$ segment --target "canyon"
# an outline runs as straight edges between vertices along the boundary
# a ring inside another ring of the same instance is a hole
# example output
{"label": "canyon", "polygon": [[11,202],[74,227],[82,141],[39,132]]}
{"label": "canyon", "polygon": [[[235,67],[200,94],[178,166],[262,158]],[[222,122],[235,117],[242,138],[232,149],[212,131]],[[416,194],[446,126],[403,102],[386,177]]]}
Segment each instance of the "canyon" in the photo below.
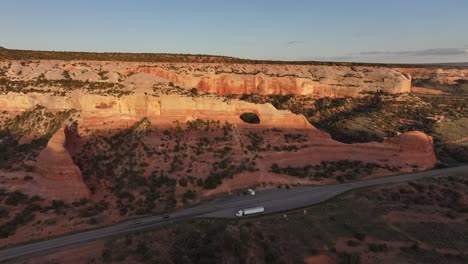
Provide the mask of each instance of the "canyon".
{"label": "canyon", "polygon": [[[327,122],[346,121],[355,110],[359,113],[391,110],[382,108],[387,100],[402,106],[428,107],[410,92],[433,93],[430,87],[415,89],[411,82],[428,79],[437,84],[458,85],[466,79],[466,69],[442,69],[442,73],[436,69],[401,68],[378,65],[301,64],[273,63],[219,62],[217,58],[204,58],[207,62],[200,62],[200,58],[193,57],[191,62],[150,62],[95,60],[4,59],[0,59],[0,146],[3,152],[0,161],[1,190],[8,196],[24,195],[47,210],[37,214],[41,231],[34,231],[30,225],[18,225],[15,233],[7,233],[8,241],[0,241],[5,245],[43,237],[49,234],[60,235],[70,230],[108,224],[139,215],[168,212],[189,204],[202,202],[216,195],[238,192],[246,188],[287,188],[300,185],[330,184],[430,169],[441,163],[435,151],[436,139],[418,129],[420,125],[408,127],[399,132],[399,125],[391,127],[379,140],[361,140],[345,143],[338,141],[334,130],[327,130]],[[397,119],[396,124],[426,124],[424,120]],[[21,205],[8,208],[15,213],[28,213],[29,207]],[[386,117],[378,116],[372,122],[378,125],[385,121]],[[452,91],[435,93],[440,96],[449,95]],[[61,213],[68,214],[69,218],[62,218]],[[59,220],[57,225],[48,224]]]}
{"label": "canyon", "polygon": [[[76,145],[70,154],[76,155],[89,134],[85,131],[105,131],[113,135],[119,130],[130,127],[145,118],[158,130],[171,128],[176,121],[182,124],[196,120],[212,120],[233,125],[233,133],[236,137],[232,144],[238,146],[247,134],[273,128],[289,133],[298,133],[308,138],[304,144],[286,144],[295,150],[289,153],[282,151],[264,150],[264,155],[256,164],[258,172],[245,176],[241,173],[223,184],[220,190],[227,191],[266,182],[312,183],[318,180],[300,179],[285,175],[280,178],[269,171],[273,163],[282,166],[301,166],[319,164],[324,161],[355,160],[383,165],[401,171],[424,170],[433,167],[436,163],[431,137],[419,132],[406,133],[394,138],[390,138],[381,143],[345,144],[333,140],[330,135],[317,129],[302,115],[285,110],[278,110],[270,104],[257,104],[225,97],[234,94],[247,94],[274,95],[291,94],[321,97],[361,96],[367,92],[405,93],[410,91],[411,75],[390,68],[358,66],[272,65],[177,63],[152,63],[81,61],[9,61],[0,62],[4,81],[4,92],[0,96],[1,110],[15,115],[40,105],[53,112],[75,109],[79,114],[73,118],[82,136],[75,136]],[[80,170],[73,162],[64,143],[73,136],[66,133],[69,124],[65,124],[52,137],[35,162],[35,171],[46,180],[41,183],[48,191],[40,193],[51,199],[71,201],[89,197],[89,191],[83,182]],[[126,94],[112,95],[85,88],[88,83],[104,84],[109,82],[116,85]],[[260,120],[259,124],[248,124],[239,117],[245,113],[255,114]],[[23,92],[5,91],[7,85],[20,85]],[[277,135],[265,136],[265,141],[271,141],[274,147]],[[374,175],[387,175],[395,171],[381,169]],[[233,149],[233,156],[242,155],[243,148]],[[69,88],[75,81],[86,86]],[[203,194],[203,189],[193,187]],[[218,191],[209,190],[207,195]],[[149,163],[162,163],[158,160]],[[27,192],[29,188],[20,188]],[[64,192],[56,191],[63,188]]]}

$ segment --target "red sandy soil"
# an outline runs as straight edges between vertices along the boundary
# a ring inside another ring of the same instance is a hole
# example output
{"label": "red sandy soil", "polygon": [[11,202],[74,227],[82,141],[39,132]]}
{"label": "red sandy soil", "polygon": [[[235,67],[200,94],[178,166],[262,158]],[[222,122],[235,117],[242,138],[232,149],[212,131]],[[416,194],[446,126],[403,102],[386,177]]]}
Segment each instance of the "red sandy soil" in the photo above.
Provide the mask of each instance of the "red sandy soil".
{"label": "red sandy soil", "polygon": [[333,264],[338,263],[338,258],[337,260],[336,256],[333,256],[322,254],[319,255],[306,257],[304,260],[304,263],[307,264]]}
{"label": "red sandy soil", "polygon": [[427,88],[421,87],[413,87],[415,86],[411,87],[411,91],[412,93],[421,94],[439,95],[447,95],[448,93],[439,90]]}
{"label": "red sandy soil", "polygon": [[[392,248],[398,248],[406,246],[410,246],[413,244],[408,242],[394,241],[377,240],[370,237],[366,237],[365,241],[360,241],[356,239],[353,237],[339,237],[335,245],[336,250],[339,252],[355,253],[360,252],[366,251],[368,249],[368,245],[366,244],[373,243],[378,244],[385,243],[389,249],[390,252]],[[360,245],[352,247],[353,246],[348,246],[347,243],[350,240],[361,243],[360,244]]]}
{"label": "red sandy soil", "polygon": [[463,137],[463,138],[455,140],[447,141],[444,143],[456,143],[454,144],[458,143],[461,143],[467,141],[468,141],[468,137]]}
{"label": "red sandy soil", "polygon": [[[327,184],[335,181],[334,177],[324,178],[319,181],[315,181],[284,175],[269,173],[272,163],[277,163],[283,167],[288,165],[302,167],[308,164],[318,164],[323,160],[357,159],[367,162],[374,162],[396,166],[400,166],[400,171],[412,171],[411,164],[418,164],[420,169],[426,169],[432,167],[435,159],[432,147],[432,139],[421,132],[411,132],[403,134],[395,138],[388,139],[383,143],[372,142],[364,144],[343,144],[326,137],[314,128],[305,130],[285,129],[281,133],[270,130],[235,127],[232,133],[233,140],[210,145],[215,151],[228,145],[232,147],[232,158],[235,165],[249,157],[252,161],[254,156],[259,155],[263,157],[256,160],[258,172],[243,172],[230,179],[225,179],[222,184],[213,190],[204,190],[195,184],[189,184],[187,188],[177,185],[176,190],[178,205],[182,205],[182,194],[189,189],[197,191],[202,197],[254,186],[260,188],[275,188],[279,185],[314,184]],[[0,241],[3,246],[26,241],[33,240],[113,223],[127,218],[121,216],[116,205],[116,197],[107,191],[108,179],[97,182],[86,182],[96,187],[98,191],[91,195],[91,201],[96,202],[103,200],[109,202],[109,208],[97,216],[98,225],[89,225],[85,222],[89,219],[78,216],[77,208],[66,210],[67,216],[57,215],[52,211],[45,214],[37,214],[37,218],[31,225],[18,227],[16,235]],[[0,173],[0,178],[9,191],[19,190],[31,196],[37,194],[45,198],[51,194],[64,194],[66,199],[70,192],[60,192],[65,183],[70,183],[69,190],[74,190],[78,183],[83,184],[73,171],[67,171],[68,175],[57,175],[57,179],[50,179],[51,175],[43,176],[39,173],[31,172]],[[73,151],[73,147],[64,148],[65,142],[71,142],[64,134],[64,130],[60,130],[53,138],[38,159],[43,161],[39,167],[51,170],[62,167],[66,162],[57,163],[55,159],[48,162],[47,157],[52,156],[52,152],[66,161],[71,167],[74,165],[67,151],[69,149]],[[265,140],[265,145],[280,146],[295,145],[299,148],[296,152],[276,151],[271,150],[262,152],[244,153],[240,147],[241,143],[245,145],[250,143],[246,133],[252,133],[257,134]],[[198,178],[207,177],[211,168],[211,164],[204,162],[213,158],[212,152],[205,152],[198,156],[193,168],[193,175]],[[163,149],[173,149],[174,140],[165,141],[161,140],[163,132],[159,129],[146,135],[144,141],[148,147],[158,149],[163,144],[170,144]],[[151,165],[146,169],[145,176],[149,174],[153,169],[157,171],[162,168],[167,171],[173,156],[177,154],[170,152],[166,162],[164,156],[153,156],[152,160],[144,158]],[[208,132],[195,131],[182,137],[181,142],[193,143],[194,138],[222,136],[222,129]],[[293,143],[286,143],[282,133],[302,134],[307,138],[307,142]],[[370,177],[376,177],[395,173],[390,171],[378,170]],[[184,171],[171,174],[171,178],[178,179],[187,175]],[[43,221],[56,218],[57,224],[47,225]],[[30,175],[34,178],[28,182],[23,179],[25,175]],[[33,224],[40,220],[41,224]],[[184,167],[189,163],[185,160]],[[44,206],[50,205],[50,200]]]}
{"label": "red sandy soil", "polygon": [[[366,237],[365,241],[359,241],[352,237],[339,237],[335,245],[337,252],[356,253],[360,254],[360,264],[382,263],[386,263],[391,264],[395,263],[395,257],[397,254],[400,247],[408,247],[413,244],[408,242],[378,240],[368,237]],[[385,243],[388,247],[388,251],[384,252],[370,252],[368,249],[368,245],[369,243],[381,244]],[[347,245],[347,241],[352,240],[360,243],[360,245],[353,247]],[[421,247],[424,248],[424,246]]]}
{"label": "red sandy soil", "polygon": [[426,222],[438,222],[449,223],[464,222],[464,219],[461,218],[455,219],[448,218],[447,216],[439,215],[434,213],[428,214],[413,212],[396,211],[392,211],[383,216],[386,221],[391,222],[415,223]]}
{"label": "red sandy soil", "polygon": [[53,252],[46,255],[30,258],[24,259],[20,259],[12,263],[32,264],[43,263],[100,263],[102,249],[104,248],[105,241],[101,240],[90,243],[74,247],[74,246],[61,250],[57,252]]}
{"label": "red sandy soil", "polygon": [[[277,174],[266,172],[246,172],[235,175],[232,179],[224,180],[222,184],[215,189],[206,191],[202,194],[205,196],[209,196],[221,193],[232,192],[230,191],[250,186],[255,186],[260,185],[260,189],[264,189],[271,188],[278,185],[314,184],[326,184],[327,181],[334,182],[334,179],[325,179],[322,181],[313,181],[290,176]],[[263,182],[266,185],[262,185]]]}

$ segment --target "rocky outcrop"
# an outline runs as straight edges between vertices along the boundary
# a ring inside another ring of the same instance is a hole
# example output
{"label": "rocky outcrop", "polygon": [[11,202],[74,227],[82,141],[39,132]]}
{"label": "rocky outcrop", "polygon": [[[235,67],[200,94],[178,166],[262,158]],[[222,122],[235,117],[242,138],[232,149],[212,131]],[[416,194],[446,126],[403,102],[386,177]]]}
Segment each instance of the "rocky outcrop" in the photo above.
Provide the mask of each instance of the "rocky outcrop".
{"label": "rocky outcrop", "polygon": [[[80,112],[82,126],[93,129],[113,129],[126,125],[130,125],[146,117],[155,125],[173,125],[174,120],[184,123],[189,120],[193,120],[198,118],[225,121],[239,125],[261,127],[283,127],[311,129],[318,131],[309,123],[303,115],[297,115],[285,110],[278,110],[270,104],[256,104],[238,100],[226,100],[211,96],[192,97],[175,95],[168,95],[154,96],[137,93],[128,96],[116,97],[93,95],[87,94],[79,91],[75,91],[67,97],[61,96],[49,96],[44,94],[32,93],[28,95],[22,95],[11,93],[4,95],[0,95],[0,103],[3,109],[14,112],[21,112],[33,108],[37,104],[45,106],[49,110],[57,111],[75,108]],[[254,112],[260,117],[260,124],[248,124],[240,119],[240,115],[246,112]]]}
{"label": "rocky outcrop", "polygon": [[[410,92],[411,76],[389,68],[362,66],[291,65],[259,64],[175,63],[148,63],[118,62],[80,61],[65,62],[61,61],[48,61],[44,60],[32,62],[16,61],[0,62],[0,67],[6,69],[6,77],[15,80],[31,81],[40,77],[50,80],[73,80],[121,84],[129,90],[145,88],[148,93],[154,85],[169,84],[187,89],[196,88],[201,91],[222,95],[235,94],[287,94],[310,95],[321,97],[328,96],[338,97],[347,96],[359,97],[362,92],[381,91],[392,93]],[[51,87],[41,87],[45,90]]]}
{"label": "rocky outcrop", "polygon": [[432,137],[422,132],[418,131],[411,131],[402,134],[396,137],[389,138],[384,141],[384,144],[391,144],[395,145],[399,147],[399,153],[401,160],[407,164],[411,164],[416,166],[420,169],[429,169],[433,167],[437,162],[437,160],[434,151],[434,143]]}
{"label": "rocky outcrop", "polygon": [[136,71],[167,79],[179,84],[183,87],[194,87],[202,91],[224,95],[233,94],[291,94],[335,97],[350,96],[356,97],[362,92],[380,90],[391,93],[409,92],[410,84],[410,79],[407,75],[399,74],[395,71],[387,68],[355,67],[351,68],[342,66],[337,67],[325,66],[295,66],[257,65],[253,66],[237,65],[243,70],[237,70],[236,65],[230,67],[212,71],[189,71],[181,67],[177,70],[182,72],[178,74],[156,67],[144,67],[136,69]]}
{"label": "rocky outcrop", "polygon": [[395,69],[403,73],[410,74],[414,80],[430,80],[431,82],[443,85],[450,85],[457,84],[461,82],[468,82],[468,67],[450,68],[431,68],[397,68]]}
{"label": "rocky outcrop", "polygon": [[47,198],[59,200],[72,201],[82,198],[87,198],[90,194],[88,189],[84,183],[82,177],[80,170],[74,163],[65,146],[66,144],[66,129],[62,128],[55,133],[49,141],[46,147],[41,152],[37,159],[35,167],[36,171],[42,178],[40,181],[42,192]]}
{"label": "rocky outcrop", "polygon": [[395,167],[404,172],[409,172],[415,170],[425,170],[434,167],[437,162],[433,149],[433,138],[419,131],[412,131],[387,139],[383,143],[375,142],[350,144],[346,144],[327,138],[314,137],[308,142],[311,146],[286,155],[283,153],[271,153],[266,156],[265,160],[273,160],[281,166],[293,166],[302,167],[306,164],[318,164],[322,161],[345,160],[358,160],[370,163],[374,163],[385,164],[391,167]]}

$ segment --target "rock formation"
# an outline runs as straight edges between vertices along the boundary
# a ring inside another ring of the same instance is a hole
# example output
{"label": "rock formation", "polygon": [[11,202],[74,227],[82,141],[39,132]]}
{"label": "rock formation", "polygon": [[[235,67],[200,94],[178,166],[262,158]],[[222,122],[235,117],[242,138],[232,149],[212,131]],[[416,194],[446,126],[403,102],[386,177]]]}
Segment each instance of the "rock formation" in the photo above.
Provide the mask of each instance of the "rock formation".
{"label": "rock formation", "polygon": [[296,66],[258,65],[246,67],[245,65],[231,65],[208,71],[190,70],[184,67],[178,67],[179,74],[157,67],[144,67],[134,70],[170,80],[184,87],[194,87],[202,91],[224,95],[233,94],[288,94],[311,95],[322,97],[327,96],[337,97],[346,96],[359,96],[360,92],[380,90],[391,93],[409,92],[411,79],[407,76],[387,68],[355,67],[351,68],[343,66],[336,67],[322,66]]}
{"label": "rock formation", "polygon": [[[172,125],[176,120],[184,123],[188,120],[198,119],[196,118],[219,120],[241,125],[263,127],[287,127],[315,129],[306,119],[303,115],[297,115],[285,110],[278,110],[270,104],[256,104],[238,100],[225,100],[211,96],[192,97],[175,95],[162,95],[157,97],[138,93],[118,98],[114,97],[88,94],[78,91],[74,91],[68,97],[62,96],[52,96],[36,93],[28,95],[20,95],[13,93],[5,95],[0,95],[0,104],[9,111],[20,112],[33,108],[37,104],[42,105],[51,110],[56,111],[74,108],[81,113],[82,125],[89,128],[100,129],[104,128],[109,129],[119,128],[122,124],[131,125],[146,116],[154,125]],[[252,112],[257,114],[261,121],[259,125],[250,125],[240,119],[240,115],[246,112]]]}
{"label": "rock formation", "polygon": [[154,85],[162,83],[171,83],[176,86],[187,89],[196,88],[205,92],[215,93],[220,95],[252,93],[261,94],[290,94],[311,95],[320,97],[329,96],[339,97],[344,96],[360,96],[360,93],[368,91],[382,91],[390,93],[401,93],[410,91],[411,79],[408,75],[389,68],[379,67],[351,66],[288,65],[195,63],[190,64],[182,63],[144,63],[122,62],[78,61],[67,62],[42,60],[32,62],[16,61],[0,62],[0,67],[8,69],[5,75],[11,79],[29,81],[42,77],[49,80],[73,80],[120,84],[131,90],[141,88],[150,88]]}
{"label": "rock formation", "polygon": [[[77,120],[80,129],[94,131],[113,131],[130,126],[146,117],[156,129],[166,129],[177,121],[183,123],[200,118],[232,123],[236,140],[247,134],[274,128],[289,133],[300,133],[307,136],[307,141],[298,145],[297,151],[270,150],[262,152],[263,158],[257,162],[259,171],[258,179],[275,178],[269,174],[271,163],[287,166],[301,166],[317,164],[325,160],[355,160],[389,166],[401,171],[424,170],[432,167],[437,163],[434,155],[432,138],[420,132],[411,132],[386,140],[382,143],[344,144],[333,140],[330,136],[311,125],[304,116],[277,109],[270,104],[257,104],[228,98],[221,95],[252,93],[265,95],[274,94],[296,94],[320,97],[358,96],[367,91],[382,91],[390,93],[410,92],[411,78],[408,73],[381,67],[359,66],[277,65],[263,65],[202,63],[153,63],[82,61],[61,61],[41,60],[37,61],[0,61],[0,79],[7,80],[0,84],[6,85],[0,95],[0,108],[13,115],[41,105],[51,111],[74,109],[79,113]],[[50,140],[37,159],[36,170],[41,177],[39,184],[48,198],[69,200],[90,196],[78,167],[74,164],[69,151],[73,154],[80,145],[68,129],[60,129]],[[245,122],[239,117],[245,113],[255,113],[260,121],[257,125]],[[118,95],[112,94],[114,86],[126,92]],[[16,91],[9,85],[17,85],[22,89],[30,89],[22,92]],[[237,156],[242,156],[242,147],[233,147],[233,152],[238,151]],[[158,144],[150,147],[157,150],[162,143],[154,140]],[[288,176],[274,176],[284,182]],[[110,92],[101,89],[101,83],[104,88],[111,87]],[[91,83],[96,86],[84,88]],[[264,132],[261,137],[269,137]],[[271,138],[272,143],[278,138]]]}
{"label": "rock formation", "polygon": [[61,128],[52,136],[47,145],[41,152],[36,161],[36,170],[39,175],[42,176],[41,183],[42,192],[47,198],[59,200],[72,201],[82,198],[87,198],[90,194],[88,189],[84,183],[82,177],[80,170],[74,163],[65,146],[66,144],[66,129]]}
{"label": "rock formation", "polygon": [[410,74],[414,80],[430,80],[435,83],[443,85],[447,84],[451,85],[459,83],[459,81],[463,81],[468,82],[468,67],[448,68],[426,68],[394,68],[403,73]]}

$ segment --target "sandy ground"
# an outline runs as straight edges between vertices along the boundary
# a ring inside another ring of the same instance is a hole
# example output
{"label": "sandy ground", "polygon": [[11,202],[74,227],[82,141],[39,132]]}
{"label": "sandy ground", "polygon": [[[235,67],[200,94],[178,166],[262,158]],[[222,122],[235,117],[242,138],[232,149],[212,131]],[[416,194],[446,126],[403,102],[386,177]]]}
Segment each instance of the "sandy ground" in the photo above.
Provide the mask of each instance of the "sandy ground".
{"label": "sandy ground", "polygon": [[448,93],[439,90],[427,88],[421,87],[411,87],[411,91],[412,93],[421,94],[439,95],[447,95]]}
{"label": "sandy ground", "polygon": [[452,144],[462,143],[468,141],[468,137],[463,137],[463,138],[455,140],[447,141],[444,143],[454,143]]}
{"label": "sandy ground", "polygon": [[319,255],[306,257],[304,260],[305,264],[333,264],[338,263],[338,258],[337,260],[336,256],[333,256],[322,254]]}
{"label": "sandy ground", "polygon": [[386,221],[391,222],[417,223],[424,222],[432,222],[455,223],[460,223],[464,222],[464,218],[452,219],[446,216],[435,214],[427,214],[414,212],[392,211],[383,216]]}
{"label": "sandy ground", "polygon": [[101,253],[104,246],[105,242],[101,240],[90,243],[74,247],[73,246],[60,251],[51,253],[46,255],[29,258],[19,259],[11,263],[19,264],[19,263],[23,264],[56,263],[101,263]]}

